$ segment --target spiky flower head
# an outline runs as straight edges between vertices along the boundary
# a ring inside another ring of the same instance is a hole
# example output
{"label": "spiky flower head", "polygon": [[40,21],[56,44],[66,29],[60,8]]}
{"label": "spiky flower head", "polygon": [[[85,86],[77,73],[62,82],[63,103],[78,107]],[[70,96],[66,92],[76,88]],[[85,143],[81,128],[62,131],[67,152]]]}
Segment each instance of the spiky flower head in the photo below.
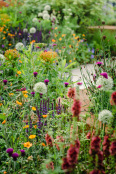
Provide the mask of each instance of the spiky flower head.
{"label": "spiky flower head", "polygon": [[43,15],[46,14],[48,14],[48,12],[49,11],[45,10],[43,11]]}
{"label": "spiky flower head", "polygon": [[108,79],[108,75],[107,72],[104,72],[99,75],[102,75],[104,78]]}
{"label": "spiky flower head", "polygon": [[30,33],[33,34],[36,32],[36,28],[35,27],[31,27],[33,28],[30,28]]}
{"label": "spiky flower head", "polygon": [[13,150],[13,148],[9,148],[6,150],[6,154],[7,153],[10,155],[8,156],[12,156]]}
{"label": "spiky flower head", "polygon": [[96,86],[97,88],[100,84],[101,86],[101,88],[99,88],[100,90],[107,91],[112,89],[113,85],[113,79],[110,77],[107,78],[109,79],[102,77],[104,76],[100,76],[97,80],[96,82]]}
{"label": "spiky flower head", "polygon": [[108,110],[104,109],[106,110],[101,111],[98,116],[98,120],[102,122],[103,123],[110,123],[112,121],[113,117],[112,112]]}
{"label": "spiky flower head", "polygon": [[26,29],[25,27],[23,30],[24,33],[27,33],[28,31],[27,27]]}
{"label": "spiky flower head", "polygon": [[47,92],[47,88],[45,84],[46,83],[41,82],[37,82],[39,83],[36,83],[34,87],[34,91],[40,93],[45,94]]}
{"label": "spiky flower head", "polygon": [[16,161],[19,156],[19,154],[15,152],[15,153],[12,154],[13,160]]}
{"label": "spiky flower head", "polygon": [[25,45],[21,42],[18,42],[15,46],[15,48],[19,51],[23,50],[24,46]]}
{"label": "spiky flower head", "polygon": [[5,62],[5,58],[3,54],[0,54],[0,62],[4,63]]}
{"label": "spiky flower head", "polygon": [[44,8],[45,11],[49,11],[51,9],[50,5],[46,5]]}
{"label": "spiky flower head", "polygon": [[39,21],[38,20],[37,18],[33,18],[32,21],[33,22],[35,23]]}
{"label": "spiky flower head", "polygon": [[38,17],[42,17],[43,15],[43,13],[38,13]]}
{"label": "spiky flower head", "polygon": [[48,14],[43,14],[43,19],[45,20],[49,20],[50,19],[50,15]]}

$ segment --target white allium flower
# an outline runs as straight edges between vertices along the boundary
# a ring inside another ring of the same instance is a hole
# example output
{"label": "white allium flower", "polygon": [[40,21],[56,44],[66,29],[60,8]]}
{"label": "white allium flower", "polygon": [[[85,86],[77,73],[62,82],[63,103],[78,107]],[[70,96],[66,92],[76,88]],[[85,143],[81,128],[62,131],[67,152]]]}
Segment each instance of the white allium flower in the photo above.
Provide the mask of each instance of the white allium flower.
{"label": "white allium flower", "polygon": [[15,46],[15,47],[18,51],[23,50],[24,46],[25,45],[21,42],[18,42]]}
{"label": "white allium flower", "polygon": [[37,18],[33,18],[32,21],[34,22],[38,22],[38,19]]}
{"label": "white allium flower", "polygon": [[5,56],[2,54],[0,54],[0,60],[3,64],[5,61]]}
{"label": "white allium flower", "polygon": [[48,12],[49,11],[45,10],[42,12],[44,16],[44,14],[48,14]]}
{"label": "white allium flower", "polygon": [[32,34],[36,32],[36,28],[35,27],[31,27],[33,28],[30,28],[30,33]]}
{"label": "white allium flower", "polygon": [[38,13],[38,17],[42,17],[43,15],[43,13]]}
{"label": "white allium flower", "polygon": [[27,27],[26,29],[25,27],[23,30],[24,33],[27,33],[28,31]]}
{"label": "white allium flower", "polygon": [[39,82],[35,84],[34,87],[34,91],[40,93],[45,94],[47,92],[47,88],[45,84],[46,83],[40,82]]}
{"label": "white allium flower", "polygon": [[44,10],[45,10],[49,11],[51,9],[50,5],[46,5],[44,8]]}
{"label": "white allium flower", "polygon": [[101,85],[101,88],[99,88],[100,90],[107,91],[112,89],[113,85],[113,79],[112,78],[108,76],[108,79],[107,79],[102,76],[101,76],[97,79],[96,83],[96,87],[99,87],[97,86]]}
{"label": "white allium flower", "polygon": [[104,123],[110,123],[112,121],[113,117],[112,112],[111,112],[108,110],[104,110],[100,112],[98,116],[98,120]]}
{"label": "white allium flower", "polygon": [[43,17],[44,20],[49,20],[50,17],[49,14],[44,14]]}

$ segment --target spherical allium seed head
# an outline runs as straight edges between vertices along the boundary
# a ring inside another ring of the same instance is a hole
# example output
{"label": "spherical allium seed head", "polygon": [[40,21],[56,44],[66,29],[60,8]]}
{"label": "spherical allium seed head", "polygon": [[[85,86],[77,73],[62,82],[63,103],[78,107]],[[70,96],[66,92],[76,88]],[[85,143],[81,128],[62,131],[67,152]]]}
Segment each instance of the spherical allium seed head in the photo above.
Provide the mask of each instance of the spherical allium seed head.
{"label": "spherical allium seed head", "polygon": [[45,11],[49,11],[51,9],[50,5],[46,5],[44,8]]}
{"label": "spherical allium seed head", "polygon": [[107,124],[111,122],[113,120],[113,116],[111,111],[104,109],[106,110],[102,110],[99,114],[98,117],[99,118],[97,119],[103,123],[107,123]]}
{"label": "spherical allium seed head", "polygon": [[35,94],[35,92],[34,91],[30,93],[32,94],[33,98]]}
{"label": "spherical allium seed head", "polygon": [[45,94],[47,92],[47,88],[45,84],[46,83],[40,82],[39,82],[35,84],[34,87],[34,91],[40,93]]}
{"label": "spherical allium seed head", "polygon": [[36,77],[38,73],[39,72],[33,72],[34,77]]}
{"label": "spherical allium seed head", "polygon": [[47,86],[49,81],[50,80],[46,79],[44,80],[44,81]]}
{"label": "spherical allium seed head", "polygon": [[21,155],[21,156],[25,156],[25,150],[23,148],[21,151],[20,149]]}
{"label": "spherical allium seed head", "polygon": [[45,20],[49,20],[50,19],[50,15],[48,14],[43,14],[43,19]]}
{"label": "spherical allium seed head", "polygon": [[111,77],[108,77],[108,79],[103,77],[102,75],[100,78],[99,76],[96,82],[96,86],[97,88],[100,84],[101,86],[101,88],[99,88],[100,90],[107,91],[112,89],[113,85],[113,81]]}
{"label": "spherical allium seed head", "polygon": [[6,154],[7,153],[10,155],[8,156],[12,156],[13,150],[13,148],[9,148],[6,150]]}
{"label": "spherical allium seed head", "polygon": [[15,153],[12,154],[13,160],[16,161],[19,156],[19,154],[15,152]]}
{"label": "spherical allium seed head", "polygon": [[33,27],[31,28],[30,29],[30,33],[32,34],[36,33],[36,29],[37,28]]}
{"label": "spherical allium seed head", "polygon": [[18,42],[15,46],[15,48],[19,51],[23,50],[24,46],[25,45],[21,42]]}
{"label": "spherical allium seed head", "polygon": [[37,18],[33,18],[32,21],[33,22],[35,23],[39,21],[38,20]]}
{"label": "spherical allium seed head", "polygon": [[67,86],[68,88],[69,83],[68,82],[64,82],[66,88]]}
{"label": "spherical allium seed head", "polygon": [[4,85],[6,85],[8,81],[6,79],[4,80],[3,81]]}

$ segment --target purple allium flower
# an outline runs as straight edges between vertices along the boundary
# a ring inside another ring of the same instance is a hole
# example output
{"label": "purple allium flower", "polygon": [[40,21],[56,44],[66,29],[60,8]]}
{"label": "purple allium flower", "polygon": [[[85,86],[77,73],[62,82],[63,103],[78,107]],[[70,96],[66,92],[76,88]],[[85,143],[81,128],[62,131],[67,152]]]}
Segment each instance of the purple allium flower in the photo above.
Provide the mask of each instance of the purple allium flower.
{"label": "purple allium flower", "polygon": [[15,153],[12,154],[13,160],[16,161],[19,156],[19,154],[15,152]]}
{"label": "purple allium flower", "polygon": [[100,66],[104,63],[101,62],[96,62],[97,65]]}
{"label": "purple allium flower", "polygon": [[39,72],[33,72],[34,77],[36,77],[38,73]]}
{"label": "purple allium flower", "polygon": [[7,80],[3,80],[4,85],[6,85],[7,84]]}
{"label": "purple allium flower", "polygon": [[6,153],[8,153],[11,158],[13,152],[13,148],[8,148],[6,151]]}
{"label": "purple allium flower", "polygon": [[91,59],[95,58],[94,57],[94,55],[91,55]]}
{"label": "purple allium flower", "polygon": [[41,99],[43,95],[42,93],[39,93],[40,97]]}
{"label": "purple allium flower", "polygon": [[46,79],[44,80],[44,81],[47,86],[49,81],[50,80]]}
{"label": "purple allium flower", "polygon": [[64,82],[66,88],[68,85],[70,84],[68,82]]}
{"label": "purple allium flower", "polygon": [[82,82],[78,82],[77,85],[82,85]]}
{"label": "purple allium flower", "polygon": [[25,156],[25,150],[23,148],[21,151],[20,149],[21,155],[21,156]]}
{"label": "purple allium flower", "polygon": [[97,88],[101,88],[102,86],[103,85],[99,85],[98,87],[97,85]]}
{"label": "purple allium flower", "polygon": [[34,91],[30,93],[32,94],[33,98],[35,94],[35,92]]}
{"label": "purple allium flower", "polygon": [[102,75],[104,78],[108,79],[108,75],[107,72],[104,72],[99,75]]}

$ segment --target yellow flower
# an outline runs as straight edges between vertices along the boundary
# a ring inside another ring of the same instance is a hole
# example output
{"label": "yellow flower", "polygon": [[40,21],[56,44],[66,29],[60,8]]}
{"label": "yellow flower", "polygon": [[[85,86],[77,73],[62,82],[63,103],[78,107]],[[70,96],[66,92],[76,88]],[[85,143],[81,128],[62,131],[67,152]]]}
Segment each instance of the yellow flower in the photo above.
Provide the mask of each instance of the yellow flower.
{"label": "yellow flower", "polygon": [[22,128],[26,129],[24,128],[29,128],[29,125],[27,125]]}
{"label": "yellow flower", "polygon": [[62,34],[62,37],[65,37],[66,35],[67,34]]}
{"label": "yellow flower", "polygon": [[7,45],[11,46],[13,44],[10,43]]}
{"label": "yellow flower", "polygon": [[26,98],[29,96],[26,94],[22,95]]}
{"label": "yellow flower", "polygon": [[5,37],[3,37],[3,40],[5,40]]}
{"label": "yellow flower", "polygon": [[37,127],[37,125],[34,125],[35,130]]}
{"label": "yellow flower", "polygon": [[52,42],[56,42],[56,40],[54,39],[52,39]]}
{"label": "yellow flower", "polygon": [[22,106],[22,103],[16,100],[16,103],[21,106]]}
{"label": "yellow flower", "polygon": [[48,115],[43,115],[43,118],[46,118],[47,116]]}
{"label": "yellow flower", "polygon": [[72,48],[72,45],[69,45],[69,48]]}
{"label": "yellow flower", "polygon": [[12,86],[12,83],[10,83],[10,86]]}
{"label": "yellow flower", "polygon": [[34,107],[31,108],[33,109],[31,110],[36,111],[36,108]]}
{"label": "yellow flower", "polygon": [[7,172],[5,171],[2,173],[7,174]]}
{"label": "yellow flower", "polygon": [[6,123],[6,120],[5,120],[1,123],[4,124]]}
{"label": "yellow flower", "polygon": [[17,71],[17,74],[20,75],[21,73],[21,71]]}
{"label": "yellow flower", "polygon": [[20,63],[23,63],[21,62],[23,61],[19,60]]}
{"label": "yellow flower", "polygon": [[27,159],[31,161],[33,160],[33,156],[32,155],[27,158]]}
{"label": "yellow flower", "polygon": [[45,143],[41,143],[42,146],[46,146]]}
{"label": "yellow flower", "polygon": [[10,96],[14,95],[14,93],[9,93],[9,97]]}
{"label": "yellow flower", "polygon": [[26,90],[21,92],[24,94],[27,94],[28,92]]}
{"label": "yellow flower", "polygon": [[0,103],[0,107],[1,106],[4,104]]}
{"label": "yellow flower", "polygon": [[55,27],[55,30],[57,30],[57,27]]}
{"label": "yellow flower", "polygon": [[24,143],[24,147],[30,148],[32,145],[33,144],[29,142],[25,142],[27,143]]}
{"label": "yellow flower", "polygon": [[78,36],[76,37],[74,38],[77,39],[80,37]]}
{"label": "yellow flower", "polygon": [[59,38],[59,41],[63,40],[61,39],[63,38]]}
{"label": "yellow flower", "polygon": [[76,60],[76,58],[73,59]]}
{"label": "yellow flower", "polygon": [[85,37],[85,34],[82,34],[83,37]]}
{"label": "yellow flower", "polygon": [[72,61],[73,60],[69,60],[70,64]]}
{"label": "yellow flower", "polygon": [[29,139],[33,139],[37,136],[35,135],[31,135],[30,134]]}
{"label": "yellow flower", "polygon": [[54,34],[55,37],[58,37],[56,36],[58,35]]}
{"label": "yellow flower", "polygon": [[74,36],[75,36],[75,34],[71,34]]}

